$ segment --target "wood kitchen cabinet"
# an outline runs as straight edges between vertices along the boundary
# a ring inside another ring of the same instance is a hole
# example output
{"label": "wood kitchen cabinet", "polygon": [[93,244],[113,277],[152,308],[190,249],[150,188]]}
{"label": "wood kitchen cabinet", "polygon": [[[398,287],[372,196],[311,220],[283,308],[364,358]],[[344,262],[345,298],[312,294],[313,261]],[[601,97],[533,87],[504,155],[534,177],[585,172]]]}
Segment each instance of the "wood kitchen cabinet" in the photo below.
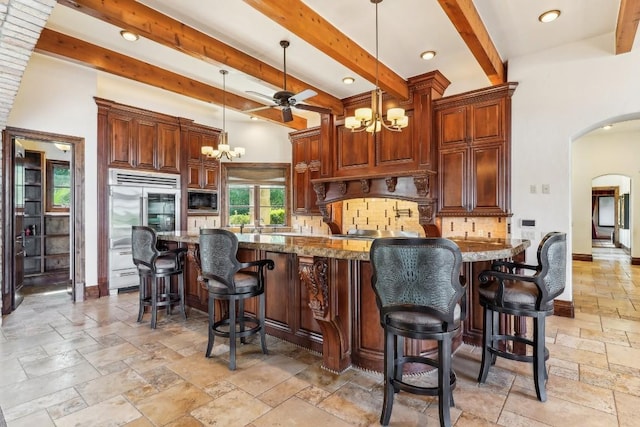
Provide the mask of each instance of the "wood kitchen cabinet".
{"label": "wood kitchen cabinet", "polygon": [[394,132],[383,128],[380,132],[370,133],[365,131],[359,132],[353,132],[341,125],[336,128],[336,149],[337,153],[336,170],[336,176],[364,175],[374,172],[381,172],[385,170],[398,170],[415,168],[418,149],[414,136],[415,119],[412,111],[405,112],[409,117],[409,125],[400,132]]}
{"label": "wood kitchen cabinet", "polygon": [[434,102],[435,114],[435,129],[438,151],[438,216],[502,216],[510,214],[510,124],[511,96],[516,87],[515,82],[438,100]]}
{"label": "wood kitchen cabinet", "polygon": [[200,189],[217,190],[219,178],[219,161],[216,159],[209,158],[201,154],[201,148],[204,146],[211,146],[217,149],[219,136],[219,130],[195,124],[182,125],[183,133],[183,140],[186,141],[187,150],[186,173],[186,178],[187,188],[196,189]]}
{"label": "wood kitchen cabinet", "polygon": [[292,199],[293,203],[292,213],[296,214],[319,214],[319,209],[316,203],[316,194],[311,183],[311,179],[320,178],[321,161],[320,157],[321,147],[321,136],[320,127],[289,134],[292,147],[292,158],[293,174],[292,187],[293,195]]}
{"label": "wood kitchen cabinet", "polygon": [[321,213],[316,203],[317,197],[311,179],[325,178],[331,176],[333,153],[330,142],[330,134],[333,128],[333,115],[323,114],[321,118],[321,126],[290,133],[289,137],[292,145],[292,210],[293,214],[304,214],[311,215]]}
{"label": "wood kitchen cabinet", "polygon": [[100,114],[106,115],[106,120],[107,166],[114,168],[134,169],[168,173],[180,173],[180,127],[177,119],[173,117],[97,99]]}

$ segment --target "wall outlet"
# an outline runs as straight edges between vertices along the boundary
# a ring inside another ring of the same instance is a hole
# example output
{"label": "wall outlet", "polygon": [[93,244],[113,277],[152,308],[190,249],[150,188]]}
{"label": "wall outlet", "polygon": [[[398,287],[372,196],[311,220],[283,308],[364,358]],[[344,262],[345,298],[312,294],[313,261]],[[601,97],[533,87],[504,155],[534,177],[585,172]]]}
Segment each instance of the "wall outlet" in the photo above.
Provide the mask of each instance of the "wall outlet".
{"label": "wall outlet", "polygon": [[533,185],[530,185],[530,193],[532,194],[536,194],[537,192],[537,187],[534,183]]}
{"label": "wall outlet", "polygon": [[541,187],[541,192],[544,194],[550,194],[550,184],[542,184]]}

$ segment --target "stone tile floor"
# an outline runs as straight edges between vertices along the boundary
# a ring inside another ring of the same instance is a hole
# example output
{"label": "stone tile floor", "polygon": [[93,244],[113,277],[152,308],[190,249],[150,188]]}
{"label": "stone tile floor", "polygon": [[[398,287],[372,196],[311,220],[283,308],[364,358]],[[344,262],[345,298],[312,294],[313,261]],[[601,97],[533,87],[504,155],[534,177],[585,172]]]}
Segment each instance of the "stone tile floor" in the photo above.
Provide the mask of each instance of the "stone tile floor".
{"label": "stone tile floor", "polygon": [[[147,314],[143,323],[137,324],[137,293],[125,294],[72,304],[64,289],[57,293],[27,295],[19,310],[3,318],[0,328],[0,403],[9,427],[28,426],[255,426],[308,426],[378,425],[382,399],[381,375],[352,369],[338,376],[320,369],[320,356],[270,337],[268,343],[270,354],[265,356],[254,342],[241,347],[236,372],[227,371],[227,343],[216,343],[214,359],[204,358],[207,336],[205,314],[192,310],[186,323],[179,316],[161,317],[156,331],[149,328]],[[500,359],[484,385],[476,384],[480,351],[464,344],[454,356],[454,367],[459,377],[452,417],[455,426],[639,426],[637,410],[640,406],[640,312],[635,309],[640,302],[640,266],[630,266],[628,257],[612,256],[609,248],[608,253],[594,254],[594,262],[573,262],[573,283],[576,317],[572,319],[553,316],[547,320],[547,343],[551,356],[549,360],[548,402],[536,401],[530,366]],[[390,426],[439,426],[436,400],[402,394],[397,395]]]}

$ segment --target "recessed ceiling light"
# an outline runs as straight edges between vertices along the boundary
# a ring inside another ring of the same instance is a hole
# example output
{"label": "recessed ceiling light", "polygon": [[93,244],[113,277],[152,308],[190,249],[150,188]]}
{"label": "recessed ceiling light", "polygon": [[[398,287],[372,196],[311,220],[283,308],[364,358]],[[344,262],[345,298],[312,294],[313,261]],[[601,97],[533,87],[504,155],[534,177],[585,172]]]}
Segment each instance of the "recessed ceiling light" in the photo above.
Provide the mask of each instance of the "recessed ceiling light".
{"label": "recessed ceiling light", "polygon": [[557,10],[550,10],[543,13],[538,17],[539,21],[543,23],[547,23],[551,22],[555,20],[560,16],[561,12],[562,11],[555,9]]}
{"label": "recessed ceiling light", "polygon": [[436,52],[431,50],[420,53],[420,57],[424,60],[428,60],[432,59],[436,56]]}
{"label": "recessed ceiling light", "polygon": [[139,36],[136,34],[130,31],[126,30],[122,30],[121,32],[120,30],[120,35],[126,40],[131,42],[136,41],[139,39]]}
{"label": "recessed ceiling light", "polygon": [[250,116],[250,119],[253,120],[258,120],[258,117],[256,116]]}
{"label": "recessed ceiling light", "polygon": [[613,126],[610,124],[606,125],[601,128],[604,130],[608,130],[612,128]]}
{"label": "recessed ceiling light", "polygon": [[347,85],[353,84],[355,82],[355,78],[351,77],[344,77],[342,80],[343,83]]}

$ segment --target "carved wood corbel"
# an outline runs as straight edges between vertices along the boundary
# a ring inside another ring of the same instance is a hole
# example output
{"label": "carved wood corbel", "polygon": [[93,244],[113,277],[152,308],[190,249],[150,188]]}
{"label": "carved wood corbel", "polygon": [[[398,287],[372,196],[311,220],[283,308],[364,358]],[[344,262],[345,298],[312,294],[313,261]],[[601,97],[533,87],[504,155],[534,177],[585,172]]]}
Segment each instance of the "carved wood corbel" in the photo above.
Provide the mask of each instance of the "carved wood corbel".
{"label": "carved wood corbel", "polygon": [[362,179],[360,180],[362,191],[364,194],[368,194],[370,191],[370,186],[371,180],[369,179]]}
{"label": "carved wood corbel", "polygon": [[391,192],[391,193],[395,192],[396,187],[397,183],[397,177],[387,177],[385,180],[385,182],[387,187],[387,191]]}
{"label": "carved wood corbel", "polygon": [[414,184],[416,187],[417,192],[420,197],[426,197],[430,192],[430,180],[428,175],[421,176],[414,176]]}
{"label": "carved wood corbel", "polygon": [[339,193],[342,195],[346,194],[347,190],[347,183],[343,181],[336,183]]}
{"label": "carved wood corbel", "polygon": [[305,285],[309,295],[309,306],[322,331],[323,343],[323,362],[322,367],[332,372],[339,373],[351,365],[351,347],[348,330],[345,330],[344,322],[338,318],[338,311],[334,307],[336,301],[331,302],[331,298],[337,298],[331,291],[331,281],[329,269],[329,259],[322,257],[310,257],[300,256],[298,260],[298,271],[301,282]]}
{"label": "carved wood corbel", "polygon": [[326,190],[325,183],[314,183],[313,186],[315,192],[316,192],[318,201],[324,201],[326,197]]}

